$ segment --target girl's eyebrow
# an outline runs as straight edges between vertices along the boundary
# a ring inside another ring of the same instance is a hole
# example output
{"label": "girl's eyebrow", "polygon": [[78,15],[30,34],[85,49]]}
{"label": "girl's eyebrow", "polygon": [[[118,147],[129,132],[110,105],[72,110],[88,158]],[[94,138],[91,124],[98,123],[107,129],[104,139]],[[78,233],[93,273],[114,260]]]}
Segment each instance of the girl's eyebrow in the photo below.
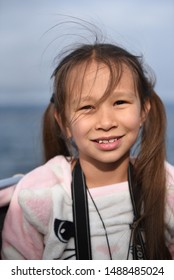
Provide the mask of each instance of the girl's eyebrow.
{"label": "girl's eyebrow", "polygon": [[136,92],[125,90],[121,91],[123,90],[115,90],[114,92],[113,90],[113,95],[118,95],[116,96],[123,95],[128,96],[133,95],[134,97],[135,93]]}
{"label": "girl's eyebrow", "polygon": [[114,91],[112,97],[117,98],[123,98],[124,97],[134,99],[136,96],[137,98],[137,93],[136,92],[126,91]]}
{"label": "girl's eyebrow", "polygon": [[87,101],[88,102],[92,102],[96,101],[94,97],[92,96],[88,96],[84,97],[81,97],[79,101],[78,98],[74,99],[73,98],[72,104],[75,105],[80,104]]}

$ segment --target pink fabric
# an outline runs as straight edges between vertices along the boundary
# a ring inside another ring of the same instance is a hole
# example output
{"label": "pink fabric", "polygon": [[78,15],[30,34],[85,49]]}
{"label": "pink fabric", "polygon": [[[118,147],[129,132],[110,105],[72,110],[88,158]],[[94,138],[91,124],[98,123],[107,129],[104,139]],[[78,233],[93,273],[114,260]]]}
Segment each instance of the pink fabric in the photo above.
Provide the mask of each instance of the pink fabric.
{"label": "pink fabric", "polygon": [[3,189],[0,190],[0,207],[1,207],[5,206],[9,204],[13,195],[15,189],[15,185],[13,186],[11,186],[7,188]]}
{"label": "pink fabric", "polygon": [[[64,157],[59,156],[54,158],[44,165],[34,170],[25,176],[19,183],[16,188],[8,189],[4,190],[1,196],[3,203],[7,203],[11,199],[9,210],[6,217],[3,232],[3,242],[2,259],[28,259],[32,260],[37,259],[42,259],[45,241],[44,238],[44,234],[41,234],[44,230],[40,230],[40,227],[46,228],[46,230],[49,230],[48,221],[52,210],[51,199],[47,190],[58,184],[63,186],[67,193],[70,194],[71,169],[71,165],[66,161]],[[166,226],[167,232],[166,237],[166,241],[173,258],[174,260],[174,167],[167,163],[166,162],[167,180],[166,213]],[[29,210],[27,214],[32,216],[34,212],[35,226],[28,222],[24,215],[25,215],[20,206],[18,201],[19,197],[23,191],[23,198],[27,195],[27,200],[23,200]],[[119,187],[116,189],[113,184],[109,187],[105,186],[97,189],[91,189],[91,191],[95,197],[103,196],[114,191],[119,191]],[[126,191],[127,185],[126,181],[120,184],[120,190],[124,188]],[[33,190],[35,194],[33,197],[31,190]],[[37,198],[37,193],[38,195],[38,201]]]}
{"label": "pink fabric", "polygon": [[[29,260],[38,259],[42,259],[43,249],[44,246],[43,237],[35,228],[24,219],[18,200],[19,193],[23,188],[28,189],[42,189],[51,187],[59,183],[61,184],[65,177],[63,173],[59,174],[59,170],[56,170],[57,166],[65,166],[66,171],[69,165],[64,157],[56,157],[43,166],[37,168],[23,177],[23,178],[18,184],[16,188],[12,197],[8,213],[7,213],[4,225],[3,234],[2,232],[3,239],[2,252],[2,258],[7,259],[3,252],[7,252],[8,256],[12,259],[18,258],[19,259],[31,259]],[[15,249],[16,246],[20,252],[19,257],[17,257],[18,253]]]}
{"label": "pink fabric", "polygon": [[[166,211],[166,227],[167,227],[170,233],[170,237],[168,239],[168,247],[172,256],[172,259],[174,259],[174,166],[173,166],[168,163],[166,163],[167,175],[167,189],[166,206],[167,204]],[[169,229],[167,225],[171,225],[171,227]]]}

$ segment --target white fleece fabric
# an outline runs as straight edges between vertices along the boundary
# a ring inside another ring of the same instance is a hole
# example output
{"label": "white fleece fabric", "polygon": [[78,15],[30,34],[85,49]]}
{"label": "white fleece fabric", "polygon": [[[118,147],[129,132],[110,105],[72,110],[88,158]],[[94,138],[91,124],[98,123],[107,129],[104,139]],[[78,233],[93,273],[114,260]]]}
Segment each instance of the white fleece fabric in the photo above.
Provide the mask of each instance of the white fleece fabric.
{"label": "white fleece fabric", "polygon": [[[8,212],[5,221],[3,233],[2,259],[10,259],[75,259],[74,226],[72,216],[71,181],[71,165],[63,156],[57,156],[45,164],[29,173],[18,183],[13,194]],[[127,259],[130,237],[130,225],[133,220],[133,211],[128,186],[128,182],[89,189],[106,227],[110,247],[113,259],[118,260],[123,260]],[[89,212],[90,226],[92,250],[92,258],[98,260],[110,259],[104,227],[93,203],[88,194]],[[165,212],[166,235],[166,243],[174,260],[174,167],[166,162],[167,182],[166,213]],[[132,259],[131,252],[128,259]]]}

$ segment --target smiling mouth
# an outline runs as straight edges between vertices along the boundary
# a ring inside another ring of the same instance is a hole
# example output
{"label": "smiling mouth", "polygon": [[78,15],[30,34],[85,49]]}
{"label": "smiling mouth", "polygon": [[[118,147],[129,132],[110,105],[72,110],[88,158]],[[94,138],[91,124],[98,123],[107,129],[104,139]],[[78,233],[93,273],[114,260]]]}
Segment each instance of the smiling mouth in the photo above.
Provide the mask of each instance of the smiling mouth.
{"label": "smiling mouth", "polygon": [[113,143],[117,141],[121,138],[123,137],[121,136],[117,137],[108,139],[104,138],[103,139],[99,139],[93,140],[96,142],[100,144],[104,144]]}
{"label": "smiling mouth", "polygon": [[117,139],[116,137],[115,139],[105,140],[96,140],[97,143],[102,144],[102,143],[105,144],[112,143],[118,140]]}

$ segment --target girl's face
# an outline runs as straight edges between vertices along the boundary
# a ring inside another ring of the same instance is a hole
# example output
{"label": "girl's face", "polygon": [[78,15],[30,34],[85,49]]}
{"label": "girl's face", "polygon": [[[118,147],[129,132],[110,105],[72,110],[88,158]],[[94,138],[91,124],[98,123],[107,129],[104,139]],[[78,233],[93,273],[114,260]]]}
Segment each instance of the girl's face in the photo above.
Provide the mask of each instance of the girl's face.
{"label": "girl's face", "polygon": [[[81,74],[80,70],[77,78],[75,71],[71,73],[70,83],[73,83],[73,94],[71,94],[69,104],[66,109],[67,125],[67,137],[73,137],[74,140],[78,148],[80,161],[104,167],[109,164],[114,164],[124,160],[128,165],[130,149],[136,141],[141,126],[145,118],[145,113],[141,111],[141,106],[138,94],[136,91],[131,71],[125,65],[123,68],[123,74],[116,88],[111,92],[107,98],[100,102],[99,102],[103,95],[108,85],[110,74],[108,68],[102,64],[97,65],[94,61],[87,69],[82,83],[78,87],[78,80]],[[81,93],[80,102],[77,96],[79,96],[79,89]],[[76,75],[74,83],[74,75]]]}

